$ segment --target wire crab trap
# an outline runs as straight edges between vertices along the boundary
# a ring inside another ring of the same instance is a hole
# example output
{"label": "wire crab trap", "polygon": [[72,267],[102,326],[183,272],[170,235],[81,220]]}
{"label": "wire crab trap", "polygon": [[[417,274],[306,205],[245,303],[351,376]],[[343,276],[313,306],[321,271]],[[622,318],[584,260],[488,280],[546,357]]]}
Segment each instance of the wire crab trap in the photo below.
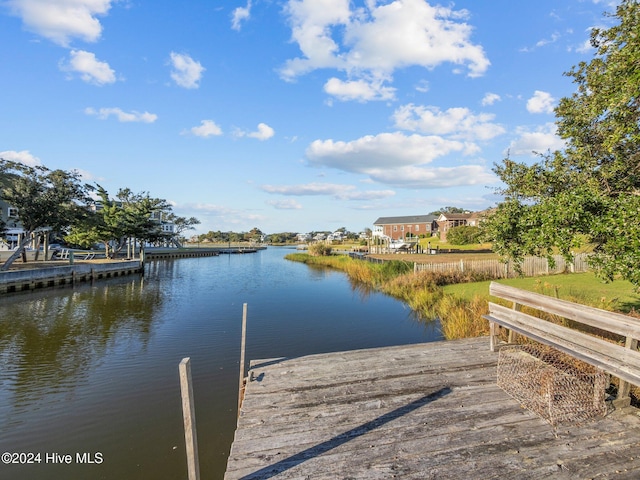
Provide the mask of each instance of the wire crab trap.
{"label": "wire crab trap", "polygon": [[502,347],[499,352],[497,372],[497,384],[510,396],[554,426],[563,423],[584,421],[596,416],[603,416],[607,411],[605,400],[605,391],[608,381],[608,376],[604,371],[550,347],[538,344],[510,345]]}

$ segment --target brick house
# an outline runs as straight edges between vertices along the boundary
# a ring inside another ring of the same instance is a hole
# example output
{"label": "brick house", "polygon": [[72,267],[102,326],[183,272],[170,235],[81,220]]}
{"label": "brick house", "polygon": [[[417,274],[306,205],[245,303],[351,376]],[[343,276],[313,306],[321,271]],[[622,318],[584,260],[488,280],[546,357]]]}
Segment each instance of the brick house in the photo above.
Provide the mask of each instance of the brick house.
{"label": "brick house", "polygon": [[407,237],[424,236],[431,236],[437,229],[437,216],[433,215],[416,215],[412,216],[384,217],[378,218],[374,223],[373,236],[385,236],[394,239],[406,239]]}
{"label": "brick house", "polygon": [[483,216],[488,212],[486,211],[479,212],[453,213],[443,213],[439,215],[436,221],[441,240],[446,242],[447,232],[452,228],[460,226],[479,226]]}

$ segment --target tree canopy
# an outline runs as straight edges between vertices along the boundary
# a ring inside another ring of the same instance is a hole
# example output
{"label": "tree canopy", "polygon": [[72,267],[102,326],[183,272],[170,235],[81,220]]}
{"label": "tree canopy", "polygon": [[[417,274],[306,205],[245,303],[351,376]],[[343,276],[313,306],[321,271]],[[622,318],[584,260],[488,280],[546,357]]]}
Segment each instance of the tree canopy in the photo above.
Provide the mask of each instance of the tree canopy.
{"label": "tree canopy", "polygon": [[540,156],[540,160],[530,165],[507,158],[493,169],[506,186],[498,191],[506,198],[482,227],[496,252],[519,261],[525,255],[543,255],[549,257],[556,251],[569,258],[575,249],[590,245],[593,249],[592,264],[603,278],[610,280],[620,275],[640,287],[640,39],[640,8],[637,0],[623,0],[612,15],[618,23],[609,29],[593,29],[590,44],[597,50],[591,62],[582,62],[566,73],[577,86],[575,93],[561,100],[555,110],[558,133],[565,142],[565,149]]}
{"label": "tree canopy", "polygon": [[58,231],[64,229],[86,215],[86,202],[91,188],[81,182],[79,173],[60,170],[50,170],[43,166],[29,166],[14,162],[0,159],[0,174],[3,187],[0,193],[3,199],[13,207],[17,209],[17,218],[25,231],[25,237],[22,243],[13,255],[2,265],[1,270],[6,270],[21,253],[25,244],[29,242],[32,234],[38,231]]}
{"label": "tree canopy", "polygon": [[135,194],[129,188],[120,189],[116,195],[115,199],[110,198],[108,192],[102,187],[98,185],[97,190],[100,200],[96,205],[95,212],[86,218],[85,222],[74,227],[65,240],[84,246],[89,246],[99,242],[104,243],[106,256],[111,257],[121,250],[125,246],[128,239],[132,238],[151,243],[168,240],[172,237],[173,233],[163,232],[160,220],[171,215],[171,207],[165,200],[151,197],[147,192]]}
{"label": "tree canopy", "polygon": [[[68,243],[88,248],[99,242],[104,242],[107,256],[112,256],[124,247],[128,239],[133,238],[143,242],[154,243],[173,241],[179,246],[177,239],[182,233],[200,223],[198,219],[179,217],[171,213],[171,206],[166,200],[152,197],[146,192],[134,193],[128,188],[120,189],[112,200],[106,190],[99,185],[95,187],[82,183],[79,173],[74,171],[51,170],[43,166],[29,166],[0,158],[0,197],[17,211],[17,221],[25,232],[23,242],[16,251],[0,268],[5,271],[24,250],[24,246],[31,241],[31,235],[37,232],[63,234]],[[5,220],[0,218],[0,235],[4,234]],[[166,231],[162,228],[167,224],[172,224],[173,231]],[[97,189],[98,201],[93,194]]]}

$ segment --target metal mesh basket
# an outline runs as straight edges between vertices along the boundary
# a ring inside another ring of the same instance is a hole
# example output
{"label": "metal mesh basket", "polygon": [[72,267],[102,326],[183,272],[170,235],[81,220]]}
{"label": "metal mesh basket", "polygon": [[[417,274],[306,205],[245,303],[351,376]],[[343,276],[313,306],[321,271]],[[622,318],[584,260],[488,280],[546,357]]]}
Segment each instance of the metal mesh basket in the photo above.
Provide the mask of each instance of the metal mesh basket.
{"label": "metal mesh basket", "polygon": [[550,347],[537,344],[503,346],[500,350],[497,371],[497,385],[525,407],[549,422],[553,426],[562,423],[583,421],[606,413],[605,392],[608,381],[608,375],[599,369]]}

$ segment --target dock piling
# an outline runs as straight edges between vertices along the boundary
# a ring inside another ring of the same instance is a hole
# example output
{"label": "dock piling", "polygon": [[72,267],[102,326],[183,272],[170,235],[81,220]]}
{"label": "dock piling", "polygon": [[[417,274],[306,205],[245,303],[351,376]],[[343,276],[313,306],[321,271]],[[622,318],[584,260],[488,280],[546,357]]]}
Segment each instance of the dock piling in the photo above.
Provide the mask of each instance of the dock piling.
{"label": "dock piling", "polygon": [[188,477],[189,480],[200,480],[197,440],[197,436],[195,418],[195,409],[194,405],[192,384],[190,362],[190,358],[186,357],[180,362],[179,367],[180,380],[185,437],[186,451],[187,455]]}
{"label": "dock piling", "polygon": [[244,380],[245,360],[246,334],[247,308],[247,303],[243,303],[243,307],[242,330],[241,342],[240,365],[239,383],[238,404],[238,409],[237,414],[239,418],[240,412],[243,398]]}

